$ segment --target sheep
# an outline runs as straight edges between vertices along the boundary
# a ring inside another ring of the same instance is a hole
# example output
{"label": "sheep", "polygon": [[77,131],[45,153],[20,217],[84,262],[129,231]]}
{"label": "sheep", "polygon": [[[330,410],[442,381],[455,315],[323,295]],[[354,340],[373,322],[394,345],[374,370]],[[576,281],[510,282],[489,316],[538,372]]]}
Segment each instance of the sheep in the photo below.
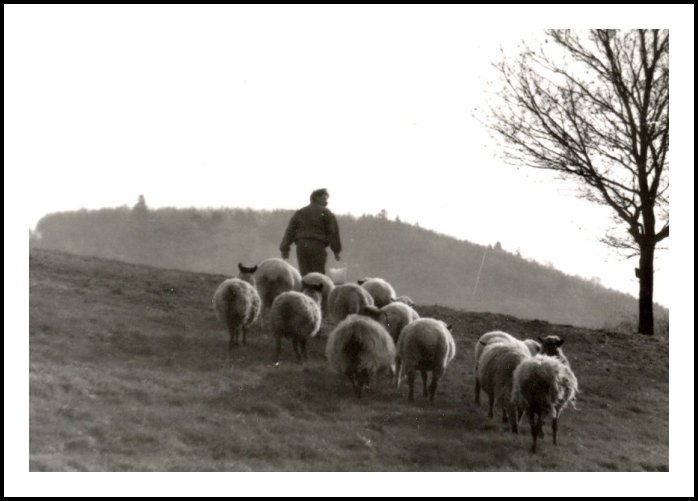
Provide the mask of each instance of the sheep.
{"label": "sheep", "polygon": [[257,268],[246,268],[239,264],[240,274],[237,278],[230,278],[221,283],[214,294],[212,302],[218,318],[224,323],[230,335],[229,348],[229,353],[234,345],[238,344],[240,335],[242,332],[242,343],[246,344],[247,327],[256,320],[260,312],[261,300],[254,285],[254,278],[252,274]]}
{"label": "sheep", "polygon": [[367,291],[358,285],[349,283],[335,287],[328,296],[328,307],[329,313],[336,324],[345,319],[350,314],[356,314],[360,312],[363,307],[375,305],[373,299]]}
{"label": "sheep", "polygon": [[243,266],[241,262],[238,265],[239,272],[238,279],[245,281],[251,285],[256,287],[256,281],[254,277],[254,273],[258,270],[258,266],[248,267]]}
{"label": "sheep", "polygon": [[[350,381],[358,398],[361,398],[363,389],[368,387],[371,379],[378,371],[389,370],[392,376],[395,372],[395,346],[392,339],[384,327],[377,321],[364,315],[356,314],[350,314],[335,327],[329,336],[325,353],[330,367],[336,372],[345,374]],[[369,307],[361,312],[375,314],[375,308]]]}
{"label": "sheep", "polygon": [[358,284],[370,293],[373,298],[375,306],[380,308],[395,301],[396,297],[396,294],[393,288],[388,282],[381,278],[366,278],[358,280]]}
{"label": "sheep", "polygon": [[555,335],[549,335],[544,338],[538,337],[542,347],[540,351],[542,354],[558,358],[560,361],[569,367],[571,367],[569,361],[565,355],[562,351],[560,347],[565,341]]}
{"label": "sheep", "polygon": [[403,303],[413,308],[417,305],[414,302],[410,297],[406,296],[400,296],[394,299],[396,300],[394,301]]}
{"label": "sheep", "polygon": [[528,415],[533,442],[531,452],[536,452],[537,436],[543,437],[542,425],[547,415],[552,415],[553,444],[557,445],[558,420],[561,412],[569,402],[574,406],[574,401],[578,392],[578,382],[571,369],[558,358],[540,354],[534,357],[522,361],[514,371],[513,377],[512,400],[519,409]]}
{"label": "sheep", "polygon": [[[515,343],[523,343],[530,352],[532,356],[541,351],[541,345],[536,341],[529,339],[521,341],[507,333],[500,331],[492,331],[482,335],[477,342],[475,346],[475,362],[474,366],[475,378],[475,403],[480,404],[480,383],[477,377],[477,371],[482,352],[487,345],[494,342],[499,342],[503,341]],[[506,421],[506,417],[504,417],[504,421]]]}
{"label": "sheep", "polygon": [[302,277],[302,282],[309,284],[323,284],[321,309],[323,318],[326,318],[328,314],[328,299],[329,295],[335,286],[332,280],[324,274],[317,272],[311,272]]}
{"label": "sheep", "polygon": [[307,360],[306,349],[306,343],[309,338],[313,337],[318,333],[321,323],[321,303],[323,284],[309,284],[302,282],[302,292],[290,291],[279,294],[274,300],[270,310],[270,323],[272,332],[276,340],[275,363],[278,367],[280,357],[282,337],[291,338],[294,351],[305,369]]}
{"label": "sheep", "polygon": [[257,285],[257,289],[262,302],[261,315],[263,321],[267,320],[270,309],[275,298],[282,293],[290,291],[300,291],[302,279],[299,272],[292,266],[283,260],[276,258],[270,258],[260,263],[255,274]]}
{"label": "sheep", "polygon": [[385,306],[381,309],[386,315],[385,326],[391,336],[396,344],[397,345],[400,333],[404,327],[413,321],[420,318],[420,315],[408,305],[401,302],[394,302]]}
{"label": "sheep", "polygon": [[[431,318],[421,318],[415,320],[403,329],[398,341],[397,347],[396,362],[398,374],[395,385],[398,389],[404,372],[407,374],[409,388],[408,401],[414,401],[414,387],[415,371],[420,370],[422,378],[424,397],[428,395],[430,403],[433,403],[439,379],[441,379],[450,361],[456,356],[456,345],[450,331],[451,326],[447,326],[445,322]],[[432,371],[432,380],[427,394],[427,371]]]}
{"label": "sheep", "polygon": [[518,433],[518,423],[516,406],[512,401],[512,394],[513,374],[517,366],[523,361],[531,358],[531,354],[528,348],[522,343],[504,342],[492,342],[485,347],[479,362],[476,376],[480,385],[489,398],[489,408],[488,417],[493,418],[493,409],[495,402],[504,409],[504,419],[509,421],[512,432]]}

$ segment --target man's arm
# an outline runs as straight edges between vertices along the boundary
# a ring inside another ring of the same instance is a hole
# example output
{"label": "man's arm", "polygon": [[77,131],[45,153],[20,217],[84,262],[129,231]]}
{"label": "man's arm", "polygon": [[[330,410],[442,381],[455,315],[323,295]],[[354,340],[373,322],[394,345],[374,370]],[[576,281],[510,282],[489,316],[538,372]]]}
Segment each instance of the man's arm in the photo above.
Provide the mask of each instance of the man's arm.
{"label": "man's arm", "polygon": [[339,261],[342,248],[341,243],[338,224],[335,216],[330,211],[328,219],[329,224],[328,233],[328,238],[331,250],[334,252],[335,259]]}
{"label": "man's arm", "polygon": [[297,217],[297,213],[292,216],[284,235],[280,247],[281,254],[283,259],[288,259],[290,251],[290,245],[294,242],[297,228],[298,226]]}

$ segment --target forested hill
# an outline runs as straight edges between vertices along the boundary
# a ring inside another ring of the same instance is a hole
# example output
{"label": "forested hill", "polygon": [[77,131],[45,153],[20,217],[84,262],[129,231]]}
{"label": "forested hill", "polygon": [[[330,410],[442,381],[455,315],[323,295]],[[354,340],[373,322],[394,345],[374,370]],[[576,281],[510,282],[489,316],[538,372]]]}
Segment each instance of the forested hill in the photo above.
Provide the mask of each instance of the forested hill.
{"label": "forested hill", "polygon": [[[353,281],[368,276],[381,276],[392,284],[399,295],[407,295],[420,305],[439,304],[467,311],[485,311],[509,314],[519,317],[587,327],[614,327],[636,315],[638,301],[629,295],[603,288],[599,285],[522,258],[501,249],[473,244],[412,225],[377,216],[338,216],[343,247],[341,266],[347,267],[347,281]],[[237,276],[237,263],[252,265],[270,257],[279,257],[279,244],[292,210],[260,211],[245,209],[156,209],[123,207],[90,211],[85,210],[50,214],[41,219],[30,239],[30,246],[176,269]],[[657,318],[668,317],[668,311],[655,305]],[[294,250],[290,261],[296,266]],[[327,267],[335,265],[330,256]]]}

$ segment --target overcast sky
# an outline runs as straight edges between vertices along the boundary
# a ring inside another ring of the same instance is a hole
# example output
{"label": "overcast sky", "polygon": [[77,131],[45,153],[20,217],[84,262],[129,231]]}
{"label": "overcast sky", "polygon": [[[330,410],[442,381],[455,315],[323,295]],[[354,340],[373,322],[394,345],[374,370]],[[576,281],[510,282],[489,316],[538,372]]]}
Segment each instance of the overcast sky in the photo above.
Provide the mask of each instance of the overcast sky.
{"label": "overcast sky", "polygon": [[[691,170],[685,183],[673,184],[672,215],[675,241],[682,188],[689,187],[686,199],[693,207],[693,6],[633,6],[631,12],[607,7],[477,7],[139,6],[4,6],[4,137],[6,250],[8,221],[25,236],[44,214],[55,211],[133,205],[141,193],[150,207],[238,207],[294,209],[306,204],[311,190],[325,186],[331,193],[330,208],[338,214],[375,214],[384,208],[390,216],[482,245],[500,242],[505,249],[587,278],[598,277],[605,285],[637,296],[636,260],[622,261],[599,241],[609,223],[609,211],[573,197],[571,186],[553,182],[545,172],[502,165],[495,157],[496,146],[470,112],[484,104],[487,78],[494,78],[490,64],[502,44],[507,48],[544,27],[603,24],[628,27],[651,24],[672,28],[672,109],[674,166]],[[672,307],[667,250],[656,257],[655,300]],[[693,222],[689,216],[691,289],[693,295]]]}

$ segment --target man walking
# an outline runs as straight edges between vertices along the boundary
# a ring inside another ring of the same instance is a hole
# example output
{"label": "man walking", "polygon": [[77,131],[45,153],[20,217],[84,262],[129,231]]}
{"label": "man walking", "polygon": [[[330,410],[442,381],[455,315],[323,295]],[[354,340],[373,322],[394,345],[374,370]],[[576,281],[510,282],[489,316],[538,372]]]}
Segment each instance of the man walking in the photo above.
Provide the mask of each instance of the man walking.
{"label": "man walking", "polygon": [[327,208],[329,196],[328,192],[325,188],[312,191],[310,198],[311,203],[295,212],[289,223],[280,246],[281,255],[283,259],[288,259],[291,244],[295,242],[297,255],[301,276],[314,272],[325,274],[325,267],[327,258],[326,247],[330,246],[336,260],[340,261],[341,244],[338,226],[335,215]]}

